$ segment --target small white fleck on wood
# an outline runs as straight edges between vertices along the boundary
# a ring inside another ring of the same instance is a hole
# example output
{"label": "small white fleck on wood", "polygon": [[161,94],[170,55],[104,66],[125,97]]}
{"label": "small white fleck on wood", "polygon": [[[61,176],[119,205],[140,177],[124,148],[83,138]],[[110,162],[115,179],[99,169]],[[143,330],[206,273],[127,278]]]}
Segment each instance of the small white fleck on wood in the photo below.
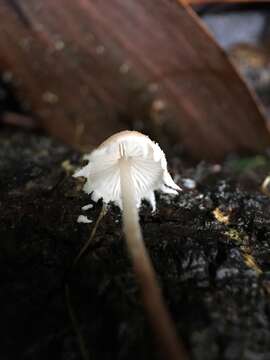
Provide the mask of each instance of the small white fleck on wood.
{"label": "small white fleck on wood", "polygon": [[94,222],[92,220],[87,218],[88,217],[84,215],[80,215],[77,220],[78,223],[90,223]]}
{"label": "small white fleck on wood", "polygon": [[94,207],[93,206],[92,204],[89,204],[84,206],[80,209],[82,209],[84,211],[88,210]]}

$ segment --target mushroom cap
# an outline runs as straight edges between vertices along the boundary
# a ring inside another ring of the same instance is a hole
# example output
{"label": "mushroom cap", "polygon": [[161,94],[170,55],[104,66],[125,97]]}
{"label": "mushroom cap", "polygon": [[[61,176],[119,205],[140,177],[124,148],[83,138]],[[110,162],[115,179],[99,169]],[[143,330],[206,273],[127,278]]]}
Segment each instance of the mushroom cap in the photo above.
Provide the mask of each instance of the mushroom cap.
{"label": "mushroom cap", "polygon": [[156,207],[154,191],[160,190],[166,193],[177,194],[180,188],[173,180],[167,170],[167,162],[164,153],[157,143],[153,142],[149,137],[136,131],[128,131],[126,130],[113,135],[103,142],[99,147],[89,154],[83,157],[90,162],[74,174],[73,177],[85,177],[87,180],[83,189],[88,194],[92,193],[92,199],[96,201],[102,198],[105,203],[113,202],[122,208],[121,196],[120,169],[119,160],[124,158],[128,162],[135,189],[137,205],[139,207],[143,198],[151,204],[153,211]]}

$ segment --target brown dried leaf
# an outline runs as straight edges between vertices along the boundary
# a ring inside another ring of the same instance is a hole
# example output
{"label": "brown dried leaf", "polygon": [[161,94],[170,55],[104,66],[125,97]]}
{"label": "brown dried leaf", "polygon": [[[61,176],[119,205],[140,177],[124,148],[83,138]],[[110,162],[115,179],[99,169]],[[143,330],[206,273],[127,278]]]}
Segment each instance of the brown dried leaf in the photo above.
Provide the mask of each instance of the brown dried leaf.
{"label": "brown dried leaf", "polygon": [[60,0],[29,0],[20,2],[4,0],[0,5],[0,68],[13,74],[14,84],[22,100],[29,105],[47,130],[71,144],[84,149],[95,146],[114,132],[135,126],[151,135],[162,144],[181,144],[195,158],[219,159],[229,152],[239,150],[259,151],[269,145],[270,139],[263,117],[256,104],[253,97],[225,54],[206,31],[190,8],[176,1],[160,0],[112,0],[108,1]]}

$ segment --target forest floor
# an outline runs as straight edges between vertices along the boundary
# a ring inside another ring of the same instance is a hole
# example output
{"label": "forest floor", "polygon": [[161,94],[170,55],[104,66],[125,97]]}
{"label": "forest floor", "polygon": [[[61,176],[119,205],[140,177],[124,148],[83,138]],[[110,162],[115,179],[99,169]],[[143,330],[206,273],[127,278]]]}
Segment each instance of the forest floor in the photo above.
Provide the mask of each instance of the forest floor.
{"label": "forest floor", "polygon": [[[184,190],[175,199],[158,193],[157,210],[154,214],[146,203],[142,206],[140,216],[144,239],[157,272],[162,290],[178,331],[192,356],[195,360],[270,360],[270,196],[261,192],[261,185],[268,174],[270,162],[269,153],[253,157],[246,158],[231,156],[221,164],[201,163],[195,166],[182,161],[176,156],[168,159],[172,173]],[[0,135],[0,252],[1,360],[82,359],[74,325],[70,320],[64,288],[66,276],[76,255],[87,240],[101,209],[101,203],[92,203],[89,197],[81,191],[82,183],[72,177],[73,170],[81,164],[81,155],[70,148],[40,133],[24,131],[14,127],[2,127]],[[88,252],[70,274],[70,304],[90,359],[108,360],[113,359],[159,359],[158,349],[144,315],[136,282],[127,253],[121,229],[121,214],[117,207],[111,206],[98,228]],[[93,222],[88,224],[76,223],[79,214],[85,214]],[[94,206],[84,213],[80,207],[90,203]]]}

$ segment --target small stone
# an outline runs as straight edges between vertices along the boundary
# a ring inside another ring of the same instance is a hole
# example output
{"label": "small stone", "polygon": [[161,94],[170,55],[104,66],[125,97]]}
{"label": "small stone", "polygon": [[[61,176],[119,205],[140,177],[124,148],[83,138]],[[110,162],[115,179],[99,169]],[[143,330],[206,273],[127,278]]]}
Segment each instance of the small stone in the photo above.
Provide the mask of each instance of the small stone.
{"label": "small stone", "polygon": [[183,184],[184,187],[188,189],[195,189],[196,187],[196,182],[192,179],[187,178],[182,180]]}
{"label": "small stone", "polygon": [[270,194],[270,176],[267,176],[263,182],[261,188],[261,189],[264,194],[269,196]]}

